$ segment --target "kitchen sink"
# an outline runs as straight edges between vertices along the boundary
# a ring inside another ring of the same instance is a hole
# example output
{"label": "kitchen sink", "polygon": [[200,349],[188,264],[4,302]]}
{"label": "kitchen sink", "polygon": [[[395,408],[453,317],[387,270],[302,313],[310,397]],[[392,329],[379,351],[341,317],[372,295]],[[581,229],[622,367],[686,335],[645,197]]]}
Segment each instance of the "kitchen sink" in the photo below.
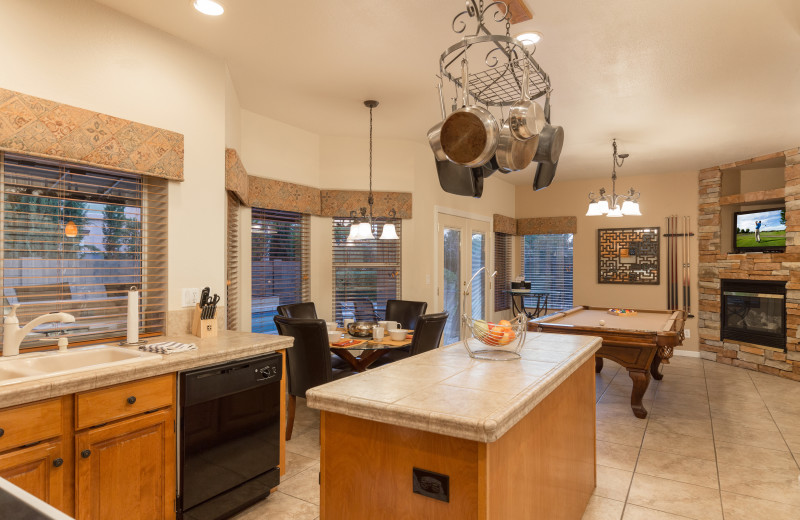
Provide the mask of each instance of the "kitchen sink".
{"label": "kitchen sink", "polygon": [[18,356],[6,358],[0,358],[0,386],[9,384],[89,370],[136,363],[147,363],[160,360],[162,356],[158,354],[107,345],[71,349],[66,351],[24,354]]}

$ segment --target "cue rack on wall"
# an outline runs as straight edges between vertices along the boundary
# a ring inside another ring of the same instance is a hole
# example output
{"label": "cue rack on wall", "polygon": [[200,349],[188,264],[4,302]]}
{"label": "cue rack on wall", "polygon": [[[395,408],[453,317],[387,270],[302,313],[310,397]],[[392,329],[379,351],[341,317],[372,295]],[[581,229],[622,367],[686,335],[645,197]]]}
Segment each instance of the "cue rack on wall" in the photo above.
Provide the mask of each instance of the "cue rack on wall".
{"label": "cue rack on wall", "polygon": [[[681,302],[682,308],[686,313],[687,317],[692,318],[691,305],[690,237],[694,237],[694,233],[690,232],[690,216],[680,217],[676,215],[667,216],[667,231],[663,236],[667,238],[667,306],[669,310],[679,310],[679,285],[682,285]],[[679,222],[682,222],[682,230],[679,230]]]}

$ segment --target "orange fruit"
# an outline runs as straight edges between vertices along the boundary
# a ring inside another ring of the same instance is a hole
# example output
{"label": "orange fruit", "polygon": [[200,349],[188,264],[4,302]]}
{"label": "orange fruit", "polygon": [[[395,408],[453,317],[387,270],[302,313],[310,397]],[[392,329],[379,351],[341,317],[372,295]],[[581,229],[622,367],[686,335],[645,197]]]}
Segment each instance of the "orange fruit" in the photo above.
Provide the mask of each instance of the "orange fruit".
{"label": "orange fruit", "polygon": [[498,323],[499,325],[507,327],[510,327],[511,325],[510,321],[506,320],[500,320]]}

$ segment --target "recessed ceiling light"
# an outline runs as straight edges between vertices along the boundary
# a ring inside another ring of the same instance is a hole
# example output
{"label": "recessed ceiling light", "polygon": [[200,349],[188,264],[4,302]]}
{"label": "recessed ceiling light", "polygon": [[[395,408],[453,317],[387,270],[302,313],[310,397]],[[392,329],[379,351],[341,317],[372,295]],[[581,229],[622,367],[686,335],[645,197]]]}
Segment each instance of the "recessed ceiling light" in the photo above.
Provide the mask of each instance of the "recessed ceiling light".
{"label": "recessed ceiling light", "polygon": [[522,33],[516,36],[516,39],[520,41],[524,45],[533,45],[539,42],[542,37],[542,33],[537,31]]}
{"label": "recessed ceiling light", "polygon": [[218,16],[224,13],[224,8],[218,3],[213,0],[193,0],[193,5],[196,10],[204,14],[212,16]]}

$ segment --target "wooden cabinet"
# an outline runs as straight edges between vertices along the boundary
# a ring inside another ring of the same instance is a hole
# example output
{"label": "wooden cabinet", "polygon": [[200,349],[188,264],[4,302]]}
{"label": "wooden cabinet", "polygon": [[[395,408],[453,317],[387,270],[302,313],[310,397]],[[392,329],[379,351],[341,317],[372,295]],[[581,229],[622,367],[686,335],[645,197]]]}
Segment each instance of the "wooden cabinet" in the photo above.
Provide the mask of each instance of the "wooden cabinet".
{"label": "wooden cabinet", "polygon": [[26,448],[19,449],[0,455],[0,477],[25,490],[38,498],[63,511],[67,502],[65,495],[65,475],[71,468],[65,467],[64,460],[63,445],[61,441],[56,440]]}
{"label": "wooden cabinet", "polygon": [[76,434],[76,518],[97,520],[125,518],[131,520],[144,520],[174,518],[175,476],[175,465],[174,420],[172,407],[153,413],[149,413]]}

